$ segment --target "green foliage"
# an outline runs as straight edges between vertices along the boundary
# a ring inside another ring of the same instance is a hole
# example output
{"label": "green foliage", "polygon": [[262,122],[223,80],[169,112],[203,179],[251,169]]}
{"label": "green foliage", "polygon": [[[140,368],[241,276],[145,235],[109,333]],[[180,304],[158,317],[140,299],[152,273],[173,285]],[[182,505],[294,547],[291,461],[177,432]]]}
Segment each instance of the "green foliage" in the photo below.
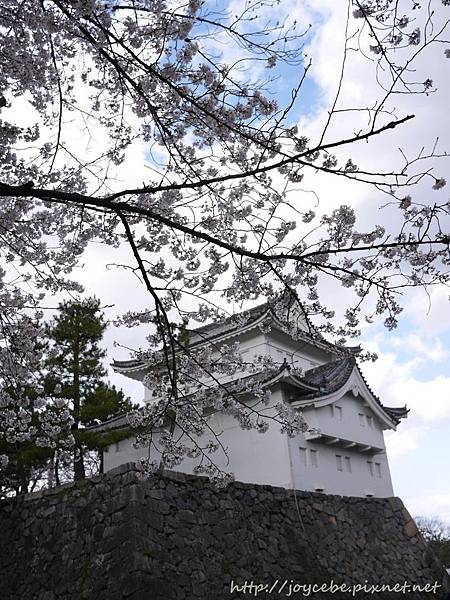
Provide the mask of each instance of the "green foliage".
{"label": "green foliage", "polygon": [[99,345],[106,329],[104,316],[100,309],[100,302],[93,297],[82,301],[63,302],[59,307],[59,313],[48,326],[46,331],[51,346],[46,364],[48,369],[46,388],[52,393],[71,400],[74,424],[73,429],[77,457],[74,456],[74,469],[75,479],[82,479],[85,475],[84,457],[86,450],[96,450],[100,455],[102,448],[106,447],[108,437],[105,433],[88,431],[85,428],[105,421],[115,416],[129,412],[133,407],[129,399],[124,396],[123,392],[104,382],[106,371],[102,362],[107,353]]}
{"label": "green foliage", "polygon": [[77,431],[78,440],[89,450],[95,450],[99,451],[104,449],[111,445],[130,437],[131,433],[131,429],[127,427],[103,432],[96,432],[86,429],[81,429]]}
{"label": "green foliage", "polygon": [[[60,303],[58,314],[43,327],[44,334],[37,342],[42,358],[37,379],[44,391],[44,395],[48,400],[46,405],[37,411],[33,405],[39,394],[33,386],[23,391],[28,399],[28,409],[31,415],[30,426],[40,427],[38,413],[45,411],[58,421],[58,411],[68,408],[73,419],[72,432],[75,444],[72,460],[66,453],[60,458],[60,451],[63,447],[63,437],[54,440],[53,447],[44,448],[31,441],[8,443],[6,435],[0,435],[0,454],[5,454],[9,461],[2,480],[4,494],[28,492],[33,479],[39,478],[42,485],[49,469],[53,472],[56,484],[73,476],[77,479],[84,478],[86,458],[98,455],[101,463],[102,449],[129,436],[129,430],[98,432],[89,430],[90,426],[104,422],[113,417],[126,413],[135,408],[123,392],[105,381],[107,372],[103,364],[107,352],[99,346],[107,326],[98,300],[93,297],[80,301],[73,301]],[[14,397],[15,389],[7,389],[8,393]],[[69,433],[61,431],[61,436]],[[61,399],[66,401],[58,405]]]}
{"label": "green foliage", "polygon": [[[7,423],[1,419],[0,424],[0,453],[8,457],[8,465],[2,469],[0,496],[7,496],[13,493],[17,494],[29,492],[29,485],[34,473],[38,471],[43,472],[53,452],[50,448],[44,448],[36,444],[33,437],[24,436],[11,443]],[[34,429],[41,433],[41,426],[35,406],[39,394],[36,386],[29,383],[18,387],[12,382],[3,390],[6,395],[14,400],[13,405],[16,413],[23,413],[28,414],[27,429]],[[34,340],[33,349],[38,353],[45,353],[46,347],[46,341],[39,337]],[[15,356],[20,356],[20,341],[12,338],[11,346]],[[34,373],[35,379],[32,383],[42,382],[44,377],[42,370],[44,366],[42,362],[38,372]],[[39,330],[39,322],[34,323]],[[49,406],[44,408],[45,412],[49,410]]]}
{"label": "green foliage", "polygon": [[190,331],[187,326],[187,320],[183,320],[182,324],[179,326],[178,335],[178,340],[182,346],[183,345],[186,349],[189,345],[190,339]]}
{"label": "green foliage", "polygon": [[51,349],[46,364],[49,371],[46,387],[53,392],[58,384],[61,388],[60,396],[67,398],[71,398],[76,406],[74,407],[75,419],[79,421],[81,404],[100,384],[106,373],[102,362],[107,352],[98,346],[106,329],[106,324],[97,299],[90,298],[83,301],[65,302],[59,305],[59,313],[46,328],[46,334],[51,343]]}
{"label": "green foliage", "polygon": [[83,425],[88,426],[93,425],[99,422],[103,422],[117,415],[126,413],[133,409],[133,406],[128,398],[125,398],[124,393],[120,390],[101,382],[98,387],[86,396],[80,410],[80,420]]}

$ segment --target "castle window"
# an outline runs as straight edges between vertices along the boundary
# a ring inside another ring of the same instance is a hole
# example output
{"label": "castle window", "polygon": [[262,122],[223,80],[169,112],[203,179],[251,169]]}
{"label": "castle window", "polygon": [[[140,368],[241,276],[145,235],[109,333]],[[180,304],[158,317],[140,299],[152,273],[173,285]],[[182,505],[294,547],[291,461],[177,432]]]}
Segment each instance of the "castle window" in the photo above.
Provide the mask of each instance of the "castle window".
{"label": "castle window", "polygon": [[374,474],[373,463],[372,461],[367,461],[368,469],[371,476],[373,477]]}
{"label": "castle window", "polygon": [[362,413],[359,413],[359,421],[361,426],[364,427],[365,425],[364,421],[365,421],[364,417],[366,416]]}
{"label": "castle window", "polygon": [[[336,466],[338,471],[343,472],[344,470],[349,473],[353,472],[352,471],[351,462],[351,457],[339,455],[336,455]],[[344,468],[345,465],[345,470]]]}
{"label": "castle window", "polygon": [[305,467],[311,467],[315,468],[318,467],[318,451],[314,449],[308,449],[300,447],[299,450],[300,454],[300,458],[301,464]]}
{"label": "castle window", "polygon": [[381,470],[381,463],[375,463],[375,471],[378,478],[380,478],[382,477]]}
{"label": "castle window", "polygon": [[120,448],[120,442],[116,442],[115,445],[115,451],[118,452]]}
{"label": "castle window", "polygon": [[332,418],[336,417],[338,420],[342,421],[343,414],[342,407],[340,406],[335,405],[331,404],[330,406],[330,410],[331,416]]}
{"label": "castle window", "polygon": [[373,420],[372,416],[368,415],[367,414],[366,420],[367,418],[367,423],[368,427],[372,428],[373,426]]}
{"label": "castle window", "polygon": [[302,465],[306,467],[307,465],[307,453],[306,448],[299,447],[300,455],[300,460]]}

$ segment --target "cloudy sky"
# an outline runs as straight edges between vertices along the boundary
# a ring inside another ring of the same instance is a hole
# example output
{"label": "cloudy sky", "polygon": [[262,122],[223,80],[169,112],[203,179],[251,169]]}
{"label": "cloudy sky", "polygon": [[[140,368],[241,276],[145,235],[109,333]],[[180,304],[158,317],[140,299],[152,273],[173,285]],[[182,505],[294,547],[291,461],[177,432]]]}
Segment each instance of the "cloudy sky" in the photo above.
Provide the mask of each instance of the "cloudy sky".
{"label": "cloudy sky", "polygon": [[[365,348],[376,351],[380,358],[375,363],[364,365],[364,371],[370,384],[386,405],[400,406],[406,403],[411,410],[408,419],[400,424],[398,431],[386,435],[395,493],[401,497],[412,514],[436,515],[450,522],[450,371],[449,367],[450,335],[450,313],[449,290],[443,286],[430,291],[430,297],[421,288],[404,296],[400,326],[390,333],[381,326],[365,329],[363,340]],[[429,76],[439,91],[430,95],[394,97],[398,115],[415,114],[414,122],[406,127],[360,151],[361,161],[384,155],[386,166],[399,164],[398,147],[406,148],[412,155],[423,146],[430,147],[436,138],[440,138],[444,144],[449,140],[450,124],[448,109],[450,61],[444,57],[442,44],[436,44],[417,64],[416,80],[423,81]],[[324,18],[322,27],[313,42],[313,74],[316,84],[326,98],[332,97],[338,71],[333,56],[339,56],[339,48],[343,47],[344,11],[341,3],[314,1],[314,8],[320,10]],[[367,67],[359,60],[349,59],[346,74],[348,85],[343,90],[342,105],[365,102],[368,107],[379,92]],[[373,211],[373,190],[366,189],[349,190],[341,189],[342,198],[349,192],[359,208],[382,220]],[[437,193],[429,184],[413,191],[428,202],[440,201],[450,193],[447,188]],[[436,175],[449,178],[448,159],[433,162]],[[439,2],[433,2],[440,19],[450,16]],[[318,109],[315,120],[323,117]],[[317,104],[327,103],[322,96]],[[327,194],[333,194],[331,187]]]}
{"label": "cloudy sky", "polygon": [[[362,340],[364,347],[377,352],[380,360],[362,367],[369,383],[386,405],[399,406],[407,404],[410,409],[409,418],[400,425],[397,431],[386,435],[395,493],[400,496],[413,514],[436,515],[450,522],[450,473],[449,462],[450,440],[450,314],[449,289],[443,287],[431,289],[429,297],[421,288],[405,295],[399,328],[390,333],[380,325],[366,327]],[[412,123],[359,149],[355,158],[358,164],[368,164],[375,159],[388,167],[400,164],[398,148],[407,149],[411,156],[423,146],[430,148],[437,137],[442,141],[441,150],[445,150],[445,142],[449,143],[450,123],[448,112],[450,61],[444,57],[445,45],[437,44],[417,63],[414,78],[419,81],[431,78],[438,91],[427,96],[397,96],[389,104],[395,106],[397,115],[416,114]],[[311,4],[320,14],[322,23],[313,39],[310,50],[313,62],[311,71],[316,89],[316,102],[312,101],[311,112],[300,120],[308,131],[314,131],[325,118],[325,111],[337,89],[339,69],[336,58],[343,55],[346,3],[319,0]],[[351,55],[346,66],[344,86],[340,98],[341,106],[371,105],[380,93],[367,62]],[[345,182],[337,183],[323,180],[319,186],[320,202],[332,200],[349,201],[358,209],[358,213],[383,223],[382,215],[377,214],[379,201],[373,190],[359,186],[350,186]],[[450,190],[434,191],[428,182],[413,191],[429,203],[449,198]],[[431,162],[436,175],[449,178],[449,161],[445,159]],[[450,11],[438,2],[432,2],[440,20],[450,17]],[[345,124],[338,122],[334,124],[338,132]]]}
{"label": "cloudy sky", "polygon": [[[379,360],[362,367],[372,388],[386,405],[399,406],[407,404],[410,409],[409,418],[400,425],[397,432],[386,435],[395,493],[401,497],[413,515],[434,515],[450,522],[450,473],[448,456],[450,448],[450,317],[449,290],[443,286],[433,288],[428,295],[421,289],[410,291],[401,299],[404,308],[398,328],[391,333],[378,323],[365,327],[361,341],[365,348],[378,352]],[[412,157],[424,146],[429,151],[438,137],[440,150],[450,150],[450,120],[448,116],[450,61],[444,57],[445,45],[438,44],[417,61],[414,77],[419,81],[431,78],[438,91],[429,95],[395,96],[388,104],[389,109],[395,108],[397,117],[415,113],[414,121],[367,144],[363,143],[352,150],[352,157],[359,166],[393,169],[403,164],[399,146]],[[327,0],[300,3],[283,0],[281,10],[305,25],[313,24],[306,51],[313,64],[297,112],[300,131],[312,139],[320,133],[336,94],[344,50],[347,3]],[[90,292],[94,291],[107,304],[115,304],[108,312],[111,316],[125,310],[145,307],[147,299],[128,273],[104,269],[111,260],[110,249],[93,247],[84,261],[90,267],[80,271],[79,278]],[[320,210],[325,212],[341,203],[351,204],[357,211],[361,223],[383,223],[388,217],[378,209],[384,198],[371,187],[348,182],[344,179],[310,174],[303,182],[303,201],[315,206],[316,198],[307,192],[312,188],[320,199]],[[344,73],[344,83],[338,101],[338,108],[372,106],[381,96],[381,91],[375,80],[375,63],[350,50]],[[112,346],[113,340],[131,348],[144,347],[146,330],[110,329],[105,341],[110,358],[128,358],[128,349]],[[338,113],[333,118],[327,135],[332,139],[361,128],[367,116],[360,113]],[[449,199],[450,189],[432,190],[432,179],[426,179],[415,191],[426,203]],[[135,143],[122,180],[134,180],[137,174],[131,166],[145,163],[145,146]],[[111,381],[122,387],[137,400],[143,395],[139,386],[111,373]],[[448,159],[431,162],[436,176],[450,178]],[[278,83],[277,94],[281,98],[288,93],[292,72],[286,72]],[[450,15],[450,10],[436,0],[437,22]],[[128,262],[125,250],[119,259]],[[353,19],[353,26],[360,24]]]}

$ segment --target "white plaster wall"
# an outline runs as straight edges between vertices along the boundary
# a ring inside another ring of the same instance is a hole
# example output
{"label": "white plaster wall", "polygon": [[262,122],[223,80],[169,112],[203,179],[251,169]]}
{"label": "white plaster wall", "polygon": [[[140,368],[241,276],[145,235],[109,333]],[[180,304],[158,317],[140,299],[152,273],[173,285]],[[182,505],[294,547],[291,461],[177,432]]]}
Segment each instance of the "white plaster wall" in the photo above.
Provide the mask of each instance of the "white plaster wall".
{"label": "white plaster wall", "polygon": [[[215,425],[223,425],[221,440],[224,446],[228,446],[230,463],[226,464],[226,459],[220,451],[210,456],[223,470],[233,472],[238,481],[315,491],[319,488],[325,493],[338,495],[388,497],[393,495],[393,491],[386,454],[363,454],[350,450],[307,441],[300,435],[292,439],[280,434],[278,425],[273,424],[265,434],[259,434],[254,431],[245,431],[230,422],[230,417],[214,417]],[[133,449],[133,439],[129,438],[111,446],[104,456],[104,467],[106,471],[126,462],[134,462],[147,455],[147,449]],[[317,467],[312,466],[307,459],[307,465],[303,464],[299,447],[305,448],[308,454],[312,449],[317,452]],[[351,473],[346,472],[345,463],[343,471],[337,471],[336,454],[351,458]],[[187,459],[175,469],[190,474],[198,461]],[[378,477],[375,463],[381,464],[381,477]],[[369,470],[367,460],[373,461],[373,476]]]}
{"label": "white plaster wall", "polygon": [[274,329],[266,334],[266,338],[269,354],[280,357],[282,363],[285,355],[289,363],[296,367],[306,370],[310,369],[330,361],[336,357],[330,352],[316,347],[303,340],[294,340],[284,332]]}
{"label": "white plaster wall", "polygon": [[[322,489],[324,493],[355,496],[372,495],[376,497],[388,497],[393,495],[393,491],[388,461],[385,451],[377,454],[361,452],[318,441],[307,441],[304,434],[300,434],[289,441],[294,484],[296,488],[311,491]],[[373,445],[385,449],[383,432],[373,412],[365,405],[361,396],[355,397],[349,392],[333,404],[342,408],[342,420],[339,419],[338,411],[334,409],[334,417],[329,405],[316,409],[312,408],[302,411],[309,428],[317,427],[326,434],[368,445]],[[363,427],[360,423],[359,413],[372,416],[372,427],[368,426],[366,417]],[[343,471],[338,471],[336,454],[342,457]],[[345,457],[350,458],[351,472],[347,470]],[[315,451],[316,467],[310,453]],[[368,462],[372,460],[372,475]],[[380,478],[376,464],[380,464]],[[300,448],[306,449],[302,453]]]}
{"label": "white plaster wall", "polygon": [[[225,341],[217,344],[219,349],[221,345],[231,345],[239,340],[240,349],[245,362],[252,362],[255,356],[259,355],[263,355],[267,353],[267,347],[265,335],[256,329],[249,332],[244,335],[231,337]],[[226,383],[235,379],[250,374],[245,370],[241,370],[232,375],[227,375],[215,373],[215,380],[222,383]],[[152,390],[143,385],[144,397],[144,402],[151,402],[155,400],[153,396]],[[205,376],[200,379],[204,384],[212,379],[205,373]],[[188,386],[185,393],[191,393],[196,390],[194,386]],[[220,351],[213,352],[213,356],[218,359],[220,358]]]}
{"label": "white plaster wall", "polygon": [[[385,453],[372,455],[321,443],[306,442],[302,435],[289,440],[294,476],[294,487],[309,491],[322,491],[329,494],[356,496],[372,495],[376,497],[388,497],[393,496],[393,491],[387,458]],[[317,467],[310,463],[310,450],[316,450]],[[338,471],[336,455],[342,456],[344,471]],[[307,465],[303,464],[303,458],[299,448],[306,448]],[[345,456],[351,459],[351,473],[346,470]],[[371,460],[373,464],[373,475],[371,475],[367,461]],[[381,477],[379,477],[374,463],[380,463]]]}
{"label": "white plaster wall", "polygon": [[[257,327],[239,336],[234,336],[227,339],[223,342],[218,342],[218,347],[222,344],[230,345],[238,341],[243,358],[245,362],[251,362],[257,355],[267,355],[271,357],[278,363],[283,363],[285,358],[290,365],[307,370],[333,359],[332,353],[318,348],[300,340],[294,340],[289,336],[283,332],[274,329],[270,332],[265,334],[261,332]],[[223,377],[223,381],[230,379]],[[219,351],[216,356],[219,357]]]}
{"label": "white plaster wall", "polygon": [[[345,495],[365,496],[369,494],[379,497],[392,496],[393,492],[386,453],[372,455],[318,442],[307,442],[303,434],[291,439],[279,432],[279,425],[271,423],[269,431],[264,434],[259,434],[253,430],[242,430],[237,422],[231,416],[216,414],[210,417],[210,423],[213,430],[220,433],[219,439],[227,449],[228,459],[220,449],[210,457],[223,471],[232,471],[238,481],[263,484],[314,491],[320,488],[326,493]],[[382,428],[376,417],[359,396],[355,398],[350,392],[334,403],[342,409],[342,420],[336,410],[333,416],[329,405],[316,409],[305,409],[304,415],[309,427],[317,427],[326,434],[385,449]],[[249,362],[258,354],[268,354],[281,363],[286,356],[288,363],[306,370],[333,359],[333,355],[327,351],[313,347],[303,341],[295,341],[284,333],[273,330],[266,335],[256,329],[239,337],[240,347],[245,361]],[[126,462],[133,462],[149,453],[145,448],[137,449],[133,447],[133,438],[112,445],[104,455],[104,467],[106,471]],[[345,468],[342,472],[337,470],[336,454],[351,458],[351,474]],[[186,459],[177,469],[184,472],[191,473],[198,460]],[[283,396],[281,389],[272,390],[272,404],[280,401]],[[363,427],[360,422],[359,413],[372,416],[372,428],[365,419]],[[308,458],[311,450],[316,450],[317,468],[311,465]],[[199,441],[202,445],[214,436],[210,432]],[[303,465],[300,447],[306,450],[307,462]],[[146,401],[152,400],[151,391],[144,388]],[[367,460],[373,461],[373,476],[369,470]],[[380,478],[374,464],[379,463],[381,467]],[[233,343],[236,338],[231,338],[225,343]],[[159,459],[159,454],[155,453],[152,458]],[[230,378],[224,376],[223,382]],[[159,437],[155,434],[155,443]]]}
{"label": "white plaster wall", "polygon": [[152,391],[148,388],[143,385],[144,395],[144,401],[147,403],[152,401],[153,399]]}
{"label": "white plaster wall", "polygon": [[313,351],[309,353],[307,348],[303,346],[299,348],[299,343],[291,339],[285,340],[279,339],[279,336],[275,337],[270,333],[266,335],[264,340],[258,339],[248,340],[246,344],[241,344],[242,355],[245,362],[251,362],[257,355],[266,355],[272,358],[276,364],[281,365],[285,360],[290,365],[305,371],[321,364],[328,360],[328,356]]}
{"label": "white plaster wall", "polygon": [[[260,355],[269,355],[276,363],[283,364],[285,357],[288,364],[305,371],[333,359],[333,355],[326,351],[321,350],[303,341],[295,341],[286,334],[275,329],[266,334],[255,328],[239,336],[233,336],[222,342],[218,342],[218,347],[223,344],[230,345],[238,341],[243,360],[247,363],[252,363],[255,358]],[[216,379],[222,383],[226,383],[238,377],[249,375],[248,371],[244,370],[233,375],[217,375]],[[144,400],[149,403],[153,398],[151,390],[144,387]],[[202,381],[206,382],[209,378],[206,374]],[[216,351],[215,356],[220,358],[220,352]]]}
{"label": "white plaster wall", "polygon": [[[211,426],[216,432],[220,433],[219,438],[222,444],[228,449],[229,463],[221,450],[211,455],[211,459],[224,471],[233,472],[236,480],[251,483],[266,484],[288,488],[292,488],[292,476],[289,456],[287,436],[280,433],[280,426],[272,422],[267,433],[261,434],[253,430],[242,430],[236,420],[227,415],[215,414],[209,420]],[[104,453],[104,466],[105,472],[125,462],[134,462],[147,455],[149,451],[145,448],[136,449],[133,447],[134,437],[109,446],[108,451]],[[175,469],[183,472],[192,473],[194,465],[198,464],[198,459],[186,459]],[[281,391],[275,391],[272,396],[273,402],[281,401]],[[200,439],[201,443],[206,442],[214,436],[209,434]],[[159,454],[155,453],[154,458],[158,461]],[[155,443],[159,437],[155,433]]]}
{"label": "white plaster wall", "polygon": [[[352,392],[348,392],[344,397],[334,403],[334,406],[342,408],[342,420],[339,419],[339,412],[335,407],[333,414],[330,405],[312,410],[305,410],[304,413],[306,421],[310,427],[318,427],[323,433],[378,447],[385,448],[384,438],[380,423],[376,416],[370,408],[364,405],[363,399],[359,396],[354,398]],[[370,428],[367,416],[372,416]],[[363,425],[361,425],[360,413],[363,415],[362,421]]]}
{"label": "white plaster wall", "polygon": [[[252,363],[255,357],[259,355],[263,355],[267,354],[267,346],[265,336],[259,330],[255,329],[239,337],[234,336],[222,342],[217,342],[217,351],[212,353],[214,358],[220,360],[220,350],[221,346],[229,346],[238,341],[240,352],[245,363]],[[240,377],[249,375],[249,371],[245,368],[232,375],[214,373],[215,380],[226,383]],[[211,379],[205,372],[205,376],[200,379],[204,383]]]}
{"label": "white plaster wall", "polygon": [[[344,495],[386,497],[392,496],[393,492],[386,453],[375,454],[363,453],[319,442],[308,442],[303,433],[291,439],[279,432],[279,425],[273,423],[264,435],[251,430],[242,430],[237,422],[230,416],[216,413],[209,420],[212,429],[218,433],[221,443],[227,448],[229,463],[221,450],[211,456],[215,463],[225,471],[234,473],[236,480],[245,482],[263,484],[314,491],[322,489],[324,493]],[[363,406],[362,397],[354,398],[350,392],[334,404],[342,407],[342,422],[336,415],[332,417],[329,405],[318,409],[304,410],[304,417],[310,427],[320,427],[324,433],[384,448],[383,433],[374,417],[372,429],[366,426],[361,428],[358,413],[370,414],[369,408]],[[106,471],[126,462],[134,462],[147,455],[147,448],[135,449],[132,438],[112,445],[104,455],[104,466]],[[186,459],[176,469],[191,474],[198,460]],[[272,392],[272,405],[282,399],[282,391],[278,389]],[[336,453],[342,456],[344,471],[337,471]],[[310,451],[316,451],[317,467],[311,464]],[[351,474],[346,469],[345,457],[350,457]],[[203,444],[214,436],[207,434],[199,442]],[[300,452],[300,448],[306,449],[306,465]],[[381,474],[380,478],[375,463],[380,463]],[[372,460],[372,475],[369,469],[368,460]],[[158,461],[159,454],[154,452],[153,457]],[[155,434],[156,444],[159,437]]]}

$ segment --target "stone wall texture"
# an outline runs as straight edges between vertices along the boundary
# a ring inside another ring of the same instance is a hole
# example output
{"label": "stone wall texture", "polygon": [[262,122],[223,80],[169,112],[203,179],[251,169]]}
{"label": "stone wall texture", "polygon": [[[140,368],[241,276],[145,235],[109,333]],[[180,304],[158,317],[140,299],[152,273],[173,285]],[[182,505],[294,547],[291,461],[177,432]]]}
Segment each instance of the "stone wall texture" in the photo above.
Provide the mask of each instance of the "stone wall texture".
{"label": "stone wall texture", "polygon": [[[0,600],[165,600],[186,599],[216,600],[240,598],[368,598],[402,598],[419,599],[444,597],[444,587],[438,588],[437,592],[377,593],[364,592],[308,593],[307,588],[297,591],[288,585],[323,584],[332,580],[338,584],[434,584],[449,586],[443,570],[418,532],[414,522],[398,498],[373,499],[336,496],[235,482],[222,491],[217,489],[203,478],[173,473],[141,482],[133,464],[126,464],[98,478],[2,502],[0,506]],[[270,585],[277,583],[271,593],[249,587],[250,582]],[[247,582],[248,587],[231,590],[231,584],[242,586]]]}

